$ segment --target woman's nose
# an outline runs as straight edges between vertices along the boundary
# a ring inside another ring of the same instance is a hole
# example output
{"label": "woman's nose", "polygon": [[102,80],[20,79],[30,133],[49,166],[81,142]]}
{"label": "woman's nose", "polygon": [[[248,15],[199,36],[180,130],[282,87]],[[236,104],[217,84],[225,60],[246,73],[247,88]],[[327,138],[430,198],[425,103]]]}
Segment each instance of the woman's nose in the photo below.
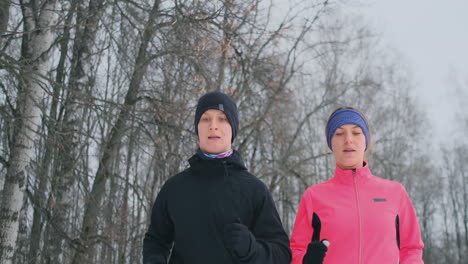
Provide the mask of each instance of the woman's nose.
{"label": "woman's nose", "polygon": [[347,143],[351,143],[353,139],[352,135],[350,134],[352,133],[346,133],[345,136],[345,142]]}

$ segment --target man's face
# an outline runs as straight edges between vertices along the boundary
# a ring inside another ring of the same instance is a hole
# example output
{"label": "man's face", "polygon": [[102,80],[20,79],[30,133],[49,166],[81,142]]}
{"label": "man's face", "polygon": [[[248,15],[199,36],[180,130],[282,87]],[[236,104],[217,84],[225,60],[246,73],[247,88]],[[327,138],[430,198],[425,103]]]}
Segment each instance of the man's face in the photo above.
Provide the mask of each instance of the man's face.
{"label": "man's face", "polygon": [[203,113],[198,124],[198,128],[199,146],[201,150],[205,153],[210,154],[214,154],[221,153],[227,151],[231,149],[232,129],[230,124],[226,116],[222,111],[214,109],[209,109]]}

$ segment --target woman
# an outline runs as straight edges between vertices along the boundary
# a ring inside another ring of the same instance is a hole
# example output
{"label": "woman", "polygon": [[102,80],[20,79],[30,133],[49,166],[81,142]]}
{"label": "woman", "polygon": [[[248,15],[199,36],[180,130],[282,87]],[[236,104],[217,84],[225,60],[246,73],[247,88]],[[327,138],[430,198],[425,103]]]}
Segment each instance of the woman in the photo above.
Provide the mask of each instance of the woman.
{"label": "woman", "polygon": [[315,264],[319,263],[332,264],[372,264],[423,263],[422,258],[423,244],[417,219],[412,203],[404,187],[399,183],[377,177],[372,174],[364,157],[370,142],[370,133],[368,123],[362,113],[353,107],[337,108],[328,119],[326,130],[327,143],[334,155],[336,162],[336,167],[334,177],[327,181],[308,188],[301,199],[290,243],[293,255],[293,264]]}
{"label": "woman", "polygon": [[257,178],[248,172],[242,160],[240,153],[232,149],[232,143],[238,131],[238,117],[236,105],[228,95],[218,92],[212,92],[206,94],[199,99],[195,114],[194,126],[199,140],[199,150],[189,159],[190,167],[169,179],[159,192],[152,210],[151,222],[143,242],[143,264],[190,264],[269,263],[286,264],[291,262],[291,256],[288,237],[283,227],[275,206],[267,187]]}

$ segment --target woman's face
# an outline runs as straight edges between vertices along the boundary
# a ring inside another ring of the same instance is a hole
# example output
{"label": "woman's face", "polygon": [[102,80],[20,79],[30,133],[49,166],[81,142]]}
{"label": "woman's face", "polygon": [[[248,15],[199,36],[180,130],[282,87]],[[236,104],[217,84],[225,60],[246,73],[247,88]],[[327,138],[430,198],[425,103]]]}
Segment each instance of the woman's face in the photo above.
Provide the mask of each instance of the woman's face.
{"label": "woman's face", "polygon": [[337,165],[344,170],[358,168],[363,166],[364,156],[365,151],[366,147],[366,139],[364,134],[359,126],[352,124],[347,124],[338,128],[335,132],[332,138],[331,142],[332,148],[336,161]]}
{"label": "woman's face", "polygon": [[198,126],[199,146],[201,150],[205,153],[212,154],[216,154],[221,153],[227,151],[231,149],[232,129],[230,124],[226,116],[221,110],[211,109],[204,112],[201,117]]}

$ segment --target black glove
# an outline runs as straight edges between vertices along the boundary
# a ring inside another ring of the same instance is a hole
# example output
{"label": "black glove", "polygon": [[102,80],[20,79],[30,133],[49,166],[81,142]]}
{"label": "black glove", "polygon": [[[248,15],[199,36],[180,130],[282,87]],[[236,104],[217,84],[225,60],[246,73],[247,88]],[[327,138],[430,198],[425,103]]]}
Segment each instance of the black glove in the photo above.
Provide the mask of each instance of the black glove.
{"label": "black glove", "polygon": [[232,223],[225,226],[224,233],[224,242],[226,247],[231,254],[241,259],[247,257],[251,252],[253,245],[251,244],[255,243],[255,238],[246,226],[240,223]]}
{"label": "black glove", "polygon": [[328,249],[326,245],[324,244],[324,240],[320,241],[312,241],[308,246],[307,251],[303,259],[303,264],[322,264],[325,256]]}
{"label": "black glove", "polygon": [[167,263],[167,262],[163,256],[152,256],[145,259],[144,257],[144,264],[163,264]]}

